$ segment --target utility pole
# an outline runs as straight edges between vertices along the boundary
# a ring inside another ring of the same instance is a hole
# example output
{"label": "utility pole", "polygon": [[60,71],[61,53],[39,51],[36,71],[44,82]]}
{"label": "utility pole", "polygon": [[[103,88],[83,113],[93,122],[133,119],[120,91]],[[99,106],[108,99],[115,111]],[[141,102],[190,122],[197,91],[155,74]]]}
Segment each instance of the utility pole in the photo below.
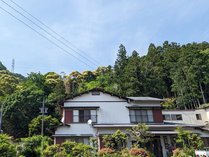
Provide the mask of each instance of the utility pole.
{"label": "utility pole", "polygon": [[47,113],[48,108],[45,108],[45,100],[43,96],[43,100],[42,107],[38,109],[40,109],[40,111],[41,115],[42,113],[42,119],[41,132],[42,139],[41,146],[41,152],[43,156],[43,148],[44,138],[43,140],[44,134],[44,119],[45,113]]}

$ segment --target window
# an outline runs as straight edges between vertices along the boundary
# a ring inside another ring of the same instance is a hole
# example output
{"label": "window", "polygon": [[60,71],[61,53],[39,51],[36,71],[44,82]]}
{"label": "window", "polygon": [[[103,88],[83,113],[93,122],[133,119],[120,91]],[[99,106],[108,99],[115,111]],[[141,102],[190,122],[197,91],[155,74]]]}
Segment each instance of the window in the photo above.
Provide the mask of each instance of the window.
{"label": "window", "polygon": [[163,114],[163,119],[166,120],[171,120],[171,115],[167,114],[165,114],[164,116]]}
{"label": "window", "polygon": [[202,120],[201,114],[196,114],[196,119],[198,120]]}
{"label": "window", "polygon": [[171,114],[171,119],[174,120],[182,120],[182,115],[180,114],[173,114],[172,116]]}
{"label": "window", "polygon": [[67,141],[71,141],[79,143],[89,144],[89,137],[82,137],[76,136],[78,137],[74,136],[76,137],[71,137],[66,139]]}
{"label": "window", "polygon": [[96,110],[84,109],[81,109],[77,110],[73,110],[73,122],[78,123],[87,123],[88,120],[91,119],[93,123],[97,122],[97,114]]}
{"label": "window", "polygon": [[98,91],[92,91],[92,95],[100,95],[100,92]]}
{"label": "window", "polygon": [[163,117],[163,119],[169,121],[173,120],[174,121],[178,120],[182,120],[182,115],[180,114],[164,114]]}
{"label": "window", "polygon": [[152,110],[130,110],[130,119],[131,123],[148,122],[153,122],[153,114]]}

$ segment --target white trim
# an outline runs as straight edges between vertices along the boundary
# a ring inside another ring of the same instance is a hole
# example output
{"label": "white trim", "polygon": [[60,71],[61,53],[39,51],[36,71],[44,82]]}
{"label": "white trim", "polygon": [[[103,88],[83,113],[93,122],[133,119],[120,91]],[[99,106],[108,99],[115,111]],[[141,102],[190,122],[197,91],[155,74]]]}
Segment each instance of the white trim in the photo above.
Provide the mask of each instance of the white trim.
{"label": "white trim", "polygon": [[[191,125],[182,124],[166,125],[165,124],[153,125],[152,124],[150,125],[148,124],[147,126],[155,128],[161,127],[160,128],[164,127],[162,128],[171,127],[175,127],[173,128],[178,127],[202,127],[205,125],[195,125],[191,124]],[[93,127],[98,128],[108,128],[113,127],[111,128],[120,127],[133,127],[138,125],[134,124],[100,124],[102,125],[98,124],[94,124]]]}

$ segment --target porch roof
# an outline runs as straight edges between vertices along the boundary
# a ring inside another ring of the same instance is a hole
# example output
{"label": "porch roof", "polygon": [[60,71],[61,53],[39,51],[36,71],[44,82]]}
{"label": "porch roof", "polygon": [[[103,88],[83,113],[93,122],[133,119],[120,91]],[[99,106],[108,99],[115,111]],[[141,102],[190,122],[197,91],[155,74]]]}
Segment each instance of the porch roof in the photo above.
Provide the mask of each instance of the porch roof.
{"label": "porch roof", "polygon": [[[151,128],[169,128],[184,127],[203,127],[204,125],[188,124],[166,124],[160,123],[158,124],[147,124],[147,126],[149,126]],[[93,127],[96,128],[124,128],[128,127],[126,128],[137,126],[137,124],[93,124]]]}

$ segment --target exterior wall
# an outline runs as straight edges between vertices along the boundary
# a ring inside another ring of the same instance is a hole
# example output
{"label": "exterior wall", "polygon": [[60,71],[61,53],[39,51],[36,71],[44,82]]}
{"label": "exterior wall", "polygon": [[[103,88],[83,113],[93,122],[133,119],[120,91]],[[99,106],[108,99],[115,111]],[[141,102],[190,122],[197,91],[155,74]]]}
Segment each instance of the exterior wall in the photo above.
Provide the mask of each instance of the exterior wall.
{"label": "exterior wall", "polygon": [[153,109],[153,114],[154,122],[157,123],[163,123],[162,109],[160,108],[158,109]]}
{"label": "exterior wall", "polygon": [[[127,107],[133,106],[145,107],[149,107],[154,106],[159,107],[160,103],[155,101],[145,102],[144,101],[134,102],[128,103],[125,99],[121,99],[117,97],[107,94],[100,92],[100,95],[91,95],[91,93],[85,94],[79,97],[77,97],[71,100],[66,101],[64,105],[65,108],[70,107],[90,107],[99,106],[97,113],[97,123],[100,124],[119,124],[130,123],[129,110]],[[154,111],[154,114],[157,119],[155,122],[162,123],[163,121],[162,120],[161,109],[157,109],[157,111]]]}
{"label": "exterior wall", "polygon": [[82,101],[86,102],[91,101],[109,101],[107,102],[112,101],[126,101],[125,99],[121,99],[115,96],[112,96],[108,94],[101,92],[100,91],[100,95],[92,95],[90,91],[89,93],[84,94],[80,96],[76,97],[72,99],[67,100],[64,105],[66,106],[69,104],[66,102],[70,101],[71,102],[78,101]]}
{"label": "exterior wall", "polygon": [[65,135],[72,136],[81,136],[92,135],[92,136],[96,134],[96,129],[91,126],[92,125],[86,124],[72,124],[69,126],[62,126],[58,128],[57,129],[55,133],[55,135],[63,135],[67,136]]}
{"label": "exterior wall", "polygon": [[[196,110],[164,110],[163,109],[162,114],[181,114],[182,116],[182,120],[164,120],[164,122],[171,122],[175,123],[188,124],[192,124],[205,125],[208,120],[207,114],[205,110],[206,109],[200,109]],[[201,114],[202,120],[197,120],[196,115],[197,114]]]}
{"label": "exterior wall", "polygon": [[207,117],[206,121],[209,122],[209,108],[207,108],[205,109],[206,113],[206,117]]}
{"label": "exterior wall", "polygon": [[74,110],[70,109],[65,108],[64,110],[63,108],[64,114],[64,123],[67,123],[68,124],[73,122],[73,111]]}
{"label": "exterior wall", "polygon": [[65,137],[55,137],[55,144],[60,144],[64,142],[65,141]]}

